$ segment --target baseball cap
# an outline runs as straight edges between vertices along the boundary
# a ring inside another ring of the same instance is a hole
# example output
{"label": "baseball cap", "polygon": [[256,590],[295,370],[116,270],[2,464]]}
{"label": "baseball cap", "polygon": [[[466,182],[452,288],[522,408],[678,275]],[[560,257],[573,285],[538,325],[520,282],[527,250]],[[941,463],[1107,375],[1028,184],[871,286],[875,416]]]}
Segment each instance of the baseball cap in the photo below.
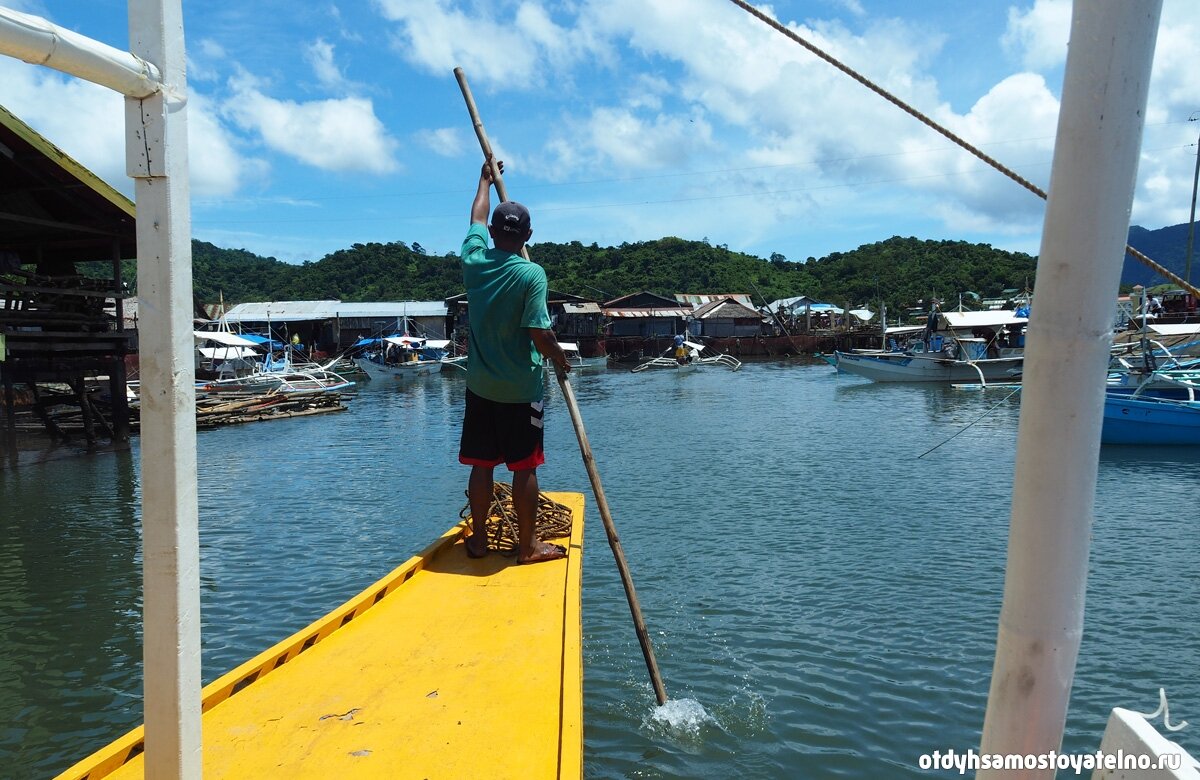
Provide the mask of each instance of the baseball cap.
{"label": "baseball cap", "polygon": [[520,203],[513,201],[506,201],[497,205],[492,215],[492,227],[496,229],[522,237],[530,230],[530,215],[528,209]]}

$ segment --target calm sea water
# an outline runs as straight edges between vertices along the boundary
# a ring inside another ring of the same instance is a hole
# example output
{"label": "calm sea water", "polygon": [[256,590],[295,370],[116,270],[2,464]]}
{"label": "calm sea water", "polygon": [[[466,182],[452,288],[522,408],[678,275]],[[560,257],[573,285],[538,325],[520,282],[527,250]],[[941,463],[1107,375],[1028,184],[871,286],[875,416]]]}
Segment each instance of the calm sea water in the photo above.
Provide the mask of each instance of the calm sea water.
{"label": "calm sea water", "polygon": [[[1001,601],[1018,404],[1002,395],[911,385],[878,385],[835,375],[825,363],[749,363],[739,372],[636,374],[615,370],[575,377],[575,390],[673,704],[657,710],[614,565],[590,496],[584,573],[585,773],[590,778],[917,778],[920,753],[978,747]],[[443,374],[409,385],[365,385],[347,413],[205,431],[198,435],[205,682],[306,624],[386,572],[452,524],[463,505],[466,470],[455,462],[463,379]],[[47,777],[141,722],[139,495],[135,453],[71,459],[0,473],[0,777]],[[1094,751],[1111,706],[1154,710],[1159,686],[1167,687],[1174,717],[1200,721],[1199,587],[1194,573],[1200,542],[1188,505],[1200,482],[1200,452],[1106,448],[1101,458],[1085,630],[1063,750]],[[551,387],[542,489],[590,491],[564,404]],[[1176,739],[1200,755],[1195,726]],[[922,458],[918,456],[962,430],[962,434]]]}

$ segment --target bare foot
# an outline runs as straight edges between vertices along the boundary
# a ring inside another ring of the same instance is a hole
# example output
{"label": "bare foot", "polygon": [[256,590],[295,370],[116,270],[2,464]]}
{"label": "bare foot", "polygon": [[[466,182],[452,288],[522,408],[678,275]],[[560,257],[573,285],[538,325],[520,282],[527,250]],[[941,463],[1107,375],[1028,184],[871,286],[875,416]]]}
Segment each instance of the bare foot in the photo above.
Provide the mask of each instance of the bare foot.
{"label": "bare foot", "polygon": [[477,539],[476,535],[465,537],[464,544],[467,556],[474,559],[482,558],[488,555],[489,549],[486,541],[481,538]]}
{"label": "bare foot", "polygon": [[538,541],[534,543],[532,552],[527,555],[518,555],[518,564],[528,564],[561,559],[567,557],[567,551],[563,546]]}

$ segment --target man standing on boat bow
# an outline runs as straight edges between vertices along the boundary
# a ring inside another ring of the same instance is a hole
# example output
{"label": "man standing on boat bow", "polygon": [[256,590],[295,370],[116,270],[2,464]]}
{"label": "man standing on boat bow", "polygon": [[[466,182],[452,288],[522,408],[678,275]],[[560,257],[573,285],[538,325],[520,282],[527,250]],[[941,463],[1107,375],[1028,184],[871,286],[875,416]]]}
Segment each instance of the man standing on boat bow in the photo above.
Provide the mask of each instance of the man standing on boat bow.
{"label": "man standing on boat bow", "polygon": [[[471,211],[471,224],[461,250],[469,319],[467,393],[459,456],[460,463],[472,466],[467,489],[473,530],[465,542],[468,556],[481,557],[487,554],[486,524],[493,498],[493,469],[504,462],[512,473],[513,502],[518,521],[518,563],[531,563],[558,559],[566,556],[565,548],[537,540],[535,530],[539,488],[535,469],[543,463],[543,356],[566,373],[571,368],[553,333],[547,307],[547,281],[544,269],[523,257],[521,251],[532,233],[528,209],[515,201],[501,202],[492,214],[492,225],[487,225],[493,179],[489,162],[484,162]],[[488,249],[487,235],[491,235],[496,248]],[[495,162],[502,174],[503,162]]]}

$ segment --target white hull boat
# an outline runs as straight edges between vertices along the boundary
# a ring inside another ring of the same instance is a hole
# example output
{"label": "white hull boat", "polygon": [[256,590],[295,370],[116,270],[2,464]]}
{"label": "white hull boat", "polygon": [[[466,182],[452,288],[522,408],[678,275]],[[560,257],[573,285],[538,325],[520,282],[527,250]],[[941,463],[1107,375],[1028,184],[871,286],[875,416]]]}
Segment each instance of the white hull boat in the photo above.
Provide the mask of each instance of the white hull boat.
{"label": "white hull boat", "polygon": [[366,358],[357,358],[355,362],[372,380],[381,379],[406,380],[439,372],[442,368],[443,360],[419,360],[400,363],[393,363],[387,364]]}
{"label": "white hull boat", "polygon": [[877,382],[979,382],[981,378],[986,382],[1001,381],[1011,381],[1020,374],[1024,356],[1017,356],[972,360],[950,358],[940,353],[867,353],[837,352],[837,370],[867,378]]}

